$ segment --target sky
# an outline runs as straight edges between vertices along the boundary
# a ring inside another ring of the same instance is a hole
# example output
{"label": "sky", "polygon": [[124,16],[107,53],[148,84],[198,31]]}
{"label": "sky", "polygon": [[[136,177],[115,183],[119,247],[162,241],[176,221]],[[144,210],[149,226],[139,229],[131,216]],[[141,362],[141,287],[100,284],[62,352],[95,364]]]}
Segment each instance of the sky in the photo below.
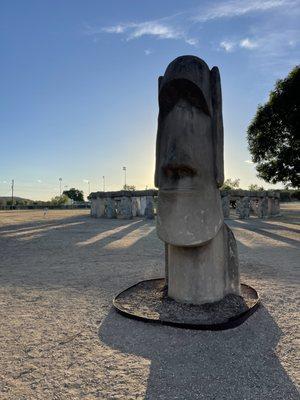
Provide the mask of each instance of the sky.
{"label": "sky", "polygon": [[59,194],[61,177],[62,190],[75,187],[85,192],[102,190],[105,175],[105,190],[119,190],[124,183],[124,165],[127,170],[127,183],[139,189],[154,187],[153,183],[158,106],[157,101],[157,80],[172,60],[181,55],[195,55],[205,60],[211,69],[216,64],[221,72],[223,99],[225,178],[240,178],[240,186],[244,188],[255,182],[267,188],[273,187],[258,179],[247,148],[246,131],[258,105],[265,102],[277,79],[285,77],[292,68],[299,63],[300,45],[300,0],[234,0],[230,1],[198,0],[144,0],[1,0],[0,27],[0,132],[1,136],[0,157],[0,196],[9,196],[11,180],[15,180],[15,195],[32,199],[47,200]]}

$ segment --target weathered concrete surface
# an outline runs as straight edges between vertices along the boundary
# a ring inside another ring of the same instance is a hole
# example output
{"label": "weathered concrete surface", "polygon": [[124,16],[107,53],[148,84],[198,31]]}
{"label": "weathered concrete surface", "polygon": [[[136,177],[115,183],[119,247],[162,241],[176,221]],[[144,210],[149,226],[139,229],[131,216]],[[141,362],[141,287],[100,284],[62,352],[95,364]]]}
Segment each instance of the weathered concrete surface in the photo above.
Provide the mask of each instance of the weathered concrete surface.
{"label": "weathered concrete surface", "polygon": [[229,195],[226,195],[222,197],[221,202],[222,200],[222,204],[223,214],[224,218],[229,218],[230,216],[230,199]]}
{"label": "weathered concrete surface", "polygon": [[223,224],[223,216],[219,191],[218,187],[220,182],[216,177],[223,175],[223,133],[220,82],[216,67],[212,73],[206,63],[198,57],[192,56],[183,56],[177,58],[169,64],[163,77],[160,78],[159,91],[159,110],[156,151],[155,186],[159,188],[157,230],[158,236],[167,243],[178,246],[194,246],[203,244],[214,237]]}
{"label": "weathered concrete surface", "polygon": [[228,293],[240,294],[239,266],[237,250],[235,240],[231,231],[225,223],[221,228],[214,239],[205,245],[190,248],[168,245],[168,251],[169,272],[168,281],[168,293],[170,297],[179,302],[195,304],[203,304],[220,300]]}
{"label": "weathered concrete surface", "polygon": [[115,204],[114,199],[106,198],[108,199],[103,199],[105,204],[105,212],[104,214],[100,214],[100,216],[104,216],[109,219],[116,218],[117,216]]}
{"label": "weathered concrete surface", "polygon": [[258,205],[257,214],[258,218],[267,218],[268,216],[268,200],[265,196],[264,198],[260,199]]}
{"label": "weathered concrete surface", "polygon": [[149,196],[147,196],[146,199],[146,205],[145,209],[144,214],[147,220],[148,219],[154,219],[154,204],[153,197]]}
{"label": "weathered concrete surface", "polygon": [[250,198],[247,196],[243,197],[237,201],[236,211],[240,219],[248,219],[250,215]]}
{"label": "weathered concrete surface", "polygon": [[[204,61],[194,56],[181,56],[172,61],[159,81],[159,111],[156,150],[155,184],[159,189],[157,211],[157,233],[160,239],[168,244],[168,295],[177,301],[195,304],[218,301],[228,293],[239,294],[238,257],[235,253],[235,281],[227,282],[233,275],[228,269],[230,264],[229,257],[228,229],[225,225],[219,188],[224,181],[223,150],[223,130],[221,84],[218,68],[214,66],[211,71]],[[234,241],[234,236],[229,237]]]}
{"label": "weathered concrete surface", "polygon": [[[158,194],[158,190],[151,189],[151,190],[124,191],[106,192],[94,192],[90,194],[91,204],[91,216],[97,218],[116,218],[115,205],[115,197],[130,196],[132,201],[132,216],[145,216],[145,212],[147,204],[147,198],[151,198],[153,202]],[[260,198],[268,196],[268,216],[279,215],[280,213],[279,194],[275,192],[269,191],[255,192],[243,190],[232,190],[228,191],[221,191],[223,214],[225,218],[230,218],[230,200],[241,201],[245,197],[250,197],[251,209],[257,216],[257,210],[258,208],[256,204]],[[106,204],[112,205],[111,210],[113,207],[113,214],[107,212]]]}
{"label": "weathered concrete surface", "polygon": [[263,306],[241,326],[233,330],[220,332],[201,332],[149,325],[117,315],[112,309],[111,302],[114,295],[140,280],[164,276],[164,244],[157,238],[154,222],[138,219],[128,221],[90,218],[87,210],[50,211],[44,220],[42,211],[26,211],[0,212],[0,354],[0,398],[4,400],[78,400],[112,400],[167,400],[171,399],[190,400],[299,400],[299,394],[295,385],[300,382],[299,367],[300,363],[297,339],[300,324],[298,291],[299,275],[300,207],[290,204],[287,212],[283,204],[283,217],[265,220],[252,219],[227,221],[237,238],[240,261],[241,280],[256,288],[262,297]]}
{"label": "weathered concrete surface", "polygon": [[132,200],[132,216],[134,217],[141,216],[141,201],[139,197],[132,197],[131,202]]}
{"label": "weathered concrete surface", "polygon": [[124,219],[131,219],[133,215],[132,214],[132,206],[131,197],[130,197],[123,196],[117,199],[116,200],[116,208],[117,218]]}

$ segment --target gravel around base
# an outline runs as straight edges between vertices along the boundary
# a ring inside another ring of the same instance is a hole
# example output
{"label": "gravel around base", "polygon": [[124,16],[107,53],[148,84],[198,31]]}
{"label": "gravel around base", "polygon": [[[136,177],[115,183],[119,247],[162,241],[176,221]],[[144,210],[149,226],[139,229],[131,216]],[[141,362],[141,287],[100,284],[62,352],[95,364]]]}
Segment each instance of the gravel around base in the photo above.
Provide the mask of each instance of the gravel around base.
{"label": "gravel around base", "polygon": [[299,236],[300,204],[290,204],[283,207],[282,217],[261,221],[256,219],[227,221],[236,236],[240,260],[242,281],[257,289],[262,299],[262,305],[243,325],[231,330],[215,332],[184,330],[171,327],[154,325],[128,319],[116,313],[112,306],[112,299],[119,292],[141,280],[163,276],[164,265],[164,247],[155,234],[155,222],[138,219],[127,221],[91,219],[86,211],[60,211],[50,210],[44,219],[42,211],[0,211],[0,399],[7,400],[141,399],[220,400],[287,400],[300,398],[296,385],[300,383],[299,333]]}
{"label": "gravel around base", "polygon": [[255,306],[258,301],[255,291],[249,287],[244,285],[241,286],[241,296],[233,294],[229,294],[219,301],[213,303],[198,305],[179,303],[168,297],[164,279],[151,280],[143,281],[121,292],[114,301],[114,305],[120,310],[129,315],[154,321],[160,321],[185,324],[206,325],[225,324],[231,319],[237,317]]}

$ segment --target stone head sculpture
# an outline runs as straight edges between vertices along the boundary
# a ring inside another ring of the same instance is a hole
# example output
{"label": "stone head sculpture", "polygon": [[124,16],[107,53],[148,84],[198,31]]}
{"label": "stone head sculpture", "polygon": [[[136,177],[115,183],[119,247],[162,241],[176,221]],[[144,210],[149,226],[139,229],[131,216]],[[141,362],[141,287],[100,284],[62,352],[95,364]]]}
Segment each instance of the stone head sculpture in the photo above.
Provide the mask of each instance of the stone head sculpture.
{"label": "stone head sculpture", "polygon": [[239,292],[238,264],[235,242],[231,232],[224,222],[219,188],[224,181],[223,162],[223,132],[221,86],[218,68],[214,67],[210,70],[204,61],[194,56],[181,56],[170,63],[163,76],[159,78],[159,110],[156,153],[155,185],[159,188],[157,215],[157,234],[166,243],[168,278],[168,295],[179,301],[195,303],[212,302],[220,299],[228,292]]}
{"label": "stone head sculpture", "polygon": [[219,230],[223,222],[222,208],[218,188],[222,185],[224,177],[223,168],[223,138],[222,105],[220,79],[218,68],[214,67],[210,70],[206,63],[198,57],[192,56],[181,56],[170,63],[163,76],[159,78],[159,110],[156,155],[155,186],[159,188],[159,212],[157,224],[157,231],[160,238],[167,243],[179,246],[198,246],[212,239]]}

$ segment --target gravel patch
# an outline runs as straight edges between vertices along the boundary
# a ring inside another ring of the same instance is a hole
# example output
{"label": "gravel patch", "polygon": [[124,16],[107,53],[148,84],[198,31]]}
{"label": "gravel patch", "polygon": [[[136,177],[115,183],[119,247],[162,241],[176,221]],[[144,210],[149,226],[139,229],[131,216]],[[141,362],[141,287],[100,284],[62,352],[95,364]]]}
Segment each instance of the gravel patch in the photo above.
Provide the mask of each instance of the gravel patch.
{"label": "gravel patch", "polygon": [[199,326],[208,325],[224,324],[228,323],[230,319],[236,318],[248,311],[258,303],[258,297],[254,290],[248,286],[241,285],[241,296],[233,294],[229,294],[219,301],[202,305],[198,305],[179,303],[168,297],[164,279],[156,279],[154,280],[142,281],[120,293],[114,301],[114,305],[121,311],[130,316],[134,316],[152,321],[161,321],[167,323],[175,323],[182,324],[182,326],[191,324]]}

